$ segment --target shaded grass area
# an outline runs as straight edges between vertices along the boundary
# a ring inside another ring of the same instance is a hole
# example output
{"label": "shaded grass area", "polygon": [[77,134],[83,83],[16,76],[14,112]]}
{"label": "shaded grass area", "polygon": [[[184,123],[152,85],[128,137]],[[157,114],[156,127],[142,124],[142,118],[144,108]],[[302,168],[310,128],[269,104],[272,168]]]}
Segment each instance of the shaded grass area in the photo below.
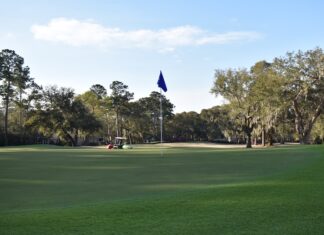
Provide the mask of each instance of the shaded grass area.
{"label": "shaded grass area", "polygon": [[109,151],[101,149],[43,148],[33,146],[25,148],[0,148],[0,234],[199,234],[321,234],[324,229],[324,170],[324,146],[304,146],[268,149],[242,150],[231,150],[176,148],[163,149],[163,155],[159,149],[137,149],[126,151]]}

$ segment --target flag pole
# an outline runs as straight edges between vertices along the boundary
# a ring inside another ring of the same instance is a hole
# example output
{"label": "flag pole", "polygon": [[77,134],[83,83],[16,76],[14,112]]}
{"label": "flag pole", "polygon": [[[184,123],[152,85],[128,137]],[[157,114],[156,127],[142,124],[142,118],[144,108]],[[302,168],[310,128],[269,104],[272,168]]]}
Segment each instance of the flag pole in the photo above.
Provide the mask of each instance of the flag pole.
{"label": "flag pole", "polygon": [[162,145],[163,142],[163,118],[162,103],[162,90],[160,87],[160,139]]}
{"label": "flag pole", "polygon": [[160,137],[161,145],[163,142],[163,118],[162,101],[162,89],[165,93],[167,90],[167,89],[163,76],[162,71],[160,71],[160,73],[159,78],[157,83],[160,88]]}

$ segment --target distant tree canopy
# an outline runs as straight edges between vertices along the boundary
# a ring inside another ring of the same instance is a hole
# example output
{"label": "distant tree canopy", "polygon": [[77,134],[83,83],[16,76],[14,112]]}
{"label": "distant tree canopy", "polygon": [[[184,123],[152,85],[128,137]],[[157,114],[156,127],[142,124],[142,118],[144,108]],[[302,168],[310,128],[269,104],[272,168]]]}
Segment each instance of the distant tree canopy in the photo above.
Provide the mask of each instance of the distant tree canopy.
{"label": "distant tree canopy", "polygon": [[272,62],[262,61],[257,62],[249,69],[238,69],[216,70],[214,84],[211,89],[211,93],[221,96],[227,100],[226,104],[205,109],[199,113],[191,111],[174,114],[175,106],[162,94],[153,90],[149,96],[134,100],[134,93],[130,91],[127,85],[120,81],[112,81],[107,90],[102,84],[95,84],[82,94],[76,95],[73,89],[54,86],[44,88],[36,84],[34,79],[30,77],[30,68],[24,64],[24,59],[12,50],[5,49],[0,52],[0,95],[2,100],[0,115],[0,145],[8,145],[42,143],[51,143],[75,146],[84,145],[102,144],[113,141],[116,136],[125,136],[133,143],[156,142],[160,140],[160,100],[162,100],[163,116],[164,141],[205,141],[225,143],[245,143],[248,148],[254,144],[271,145],[275,142],[298,141],[303,144],[314,143],[323,143],[324,137],[324,56],[321,48],[316,48],[305,52],[289,52],[285,56],[276,58]]}
{"label": "distant tree canopy", "polygon": [[35,89],[39,89],[38,85],[34,83],[34,79],[30,77],[30,71],[28,66],[24,66],[24,59],[12,50],[5,49],[0,52],[0,95],[2,98],[3,110],[3,144],[8,146],[9,142],[9,135],[12,133],[9,133],[9,114],[12,109],[16,116],[16,125],[15,131],[19,131],[20,139],[22,139],[25,131],[23,125],[25,113],[24,113],[29,107],[31,102],[34,98],[35,93]]}
{"label": "distant tree canopy", "polygon": [[73,90],[66,88],[59,88],[52,86],[43,90],[43,98],[39,108],[34,110],[29,113],[29,117],[25,123],[36,131],[45,136],[50,137],[57,136],[62,143],[77,146],[80,134],[90,134],[99,129],[100,127],[100,123],[96,118],[86,107],[81,100],[75,98]]}
{"label": "distant tree canopy", "polygon": [[211,92],[217,95],[221,95],[229,101],[229,104],[232,108],[229,114],[245,134],[247,141],[247,147],[251,147],[251,137],[254,132],[257,137],[260,131],[262,138],[262,143],[264,143],[264,136],[267,135],[269,144],[271,145],[275,134],[280,135],[282,139],[289,132],[293,135],[291,132],[291,124],[294,122],[296,132],[300,143],[305,144],[311,143],[311,134],[317,119],[323,114],[324,104],[324,56],[321,48],[315,48],[314,50],[287,53],[285,57],[275,58],[272,64],[265,61],[258,62],[248,71],[244,69],[235,70],[231,69],[225,70],[216,70],[215,75],[215,82]]}
{"label": "distant tree canopy", "polygon": [[318,117],[323,114],[324,106],[324,55],[322,49],[318,48],[304,52],[300,51],[296,53],[289,53],[284,57],[274,59],[274,69],[284,82],[282,93],[293,110],[295,118],[295,127],[301,143],[310,143],[310,137],[312,129]]}

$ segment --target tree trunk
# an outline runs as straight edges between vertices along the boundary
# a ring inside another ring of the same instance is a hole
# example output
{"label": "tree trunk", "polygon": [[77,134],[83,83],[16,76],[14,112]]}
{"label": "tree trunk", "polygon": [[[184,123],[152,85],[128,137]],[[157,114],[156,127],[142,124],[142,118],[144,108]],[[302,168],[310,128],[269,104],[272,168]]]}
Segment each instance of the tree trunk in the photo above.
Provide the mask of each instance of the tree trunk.
{"label": "tree trunk", "polygon": [[73,147],[76,146],[76,145],[74,138],[67,132],[69,131],[67,131],[64,129],[63,129],[65,140],[69,142]]}
{"label": "tree trunk", "polygon": [[118,116],[118,111],[116,111],[116,137],[120,136],[119,135],[119,127],[118,118],[119,114]]}
{"label": "tree trunk", "polygon": [[265,131],[263,127],[262,130],[262,146],[265,146]]}
{"label": "tree trunk", "polygon": [[4,145],[7,146],[8,146],[8,119],[9,103],[9,99],[8,95],[5,99],[5,111],[4,126],[4,142],[5,140]]}
{"label": "tree trunk", "polygon": [[309,119],[308,125],[303,125],[301,126],[297,124],[300,122],[297,122],[296,127],[299,137],[299,140],[300,144],[311,144],[311,132],[314,124],[316,120],[319,115],[318,113],[318,115],[314,115],[310,121]]}
{"label": "tree trunk", "polygon": [[273,142],[272,133],[269,137],[269,141],[268,144],[269,146],[273,146]]}
{"label": "tree trunk", "polygon": [[76,146],[78,145],[78,130],[76,130],[75,133],[74,137],[74,141]]}
{"label": "tree trunk", "polygon": [[22,92],[20,88],[19,93],[19,123],[21,129],[22,126]]}
{"label": "tree trunk", "polygon": [[299,140],[300,144],[311,144],[311,140],[310,131],[307,131],[307,132],[301,135],[299,135]]}
{"label": "tree trunk", "polygon": [[109,126],[110,128],[108,121],[107,124],[107,139],[108,141],[111,140],[110,134],[110,130]]}
{"label": "tree trunk", "polygon": [[316,121],[316,119],[320,116],[322,109],[322,104],[318,104],[320,105],[316,108],[315,112],[308,122],[305,122],[305,120],[303,120],[301,113],[298,108],[298,105],[296,100],[294,100],[293,105],[294,109],[296,114],[295,123],[296,130],[299,136],[299,140],[300,144],[310,144],[311,142],[310,136],[313,126]]}
{"label": "tree trunk", "polygon": [[253,126],[252,121],[252,117],[245,117],[245,122],[244,131],[247,137],[246,144],[246,148],[252,148],[252,139],[251,135],[252,137]]}
{"label": "tree trunk", "polygon": [[22,94],[22,89],[20,89],[19,92],[19,126],[20,144],[21,144],[25,142],[25,128],[23,124],[23,111]]}
{"label": "tree trunk", "polygon": [[273,146],[273,132],[274,132],[273,128],[270,128],[268,131],[268,146]]}
{"label": "tree trunk", "polygon": [[70,142],[71,146],[75,147],[76,145],[74,138],[71,138],[73,137],[69,134],[66,135],[68,136],[66,136]]}
{"label": "tree trunk", "polygon": [[246,148],[252,148],[251,133],[252,132],[248,132],[247,135],[247,141]]}

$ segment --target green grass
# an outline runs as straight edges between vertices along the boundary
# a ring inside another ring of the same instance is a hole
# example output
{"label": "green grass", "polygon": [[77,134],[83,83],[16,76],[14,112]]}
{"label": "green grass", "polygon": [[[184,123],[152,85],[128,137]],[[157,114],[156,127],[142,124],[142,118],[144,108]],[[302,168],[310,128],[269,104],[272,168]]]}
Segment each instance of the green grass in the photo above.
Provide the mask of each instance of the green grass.
{"label": "green grass", "polygon": [[158,149],[142,148],[130,150],[117,150],[109,151],[104,149],[84,148],[64,148],[45,146],[29,146],[23,147],[0,148],[0,234],[187,234],[324,234],[324,146],[301,146],[265,149],[240,150],[235,148],[231,150],[182,148],[165,148],[162,152]]}

